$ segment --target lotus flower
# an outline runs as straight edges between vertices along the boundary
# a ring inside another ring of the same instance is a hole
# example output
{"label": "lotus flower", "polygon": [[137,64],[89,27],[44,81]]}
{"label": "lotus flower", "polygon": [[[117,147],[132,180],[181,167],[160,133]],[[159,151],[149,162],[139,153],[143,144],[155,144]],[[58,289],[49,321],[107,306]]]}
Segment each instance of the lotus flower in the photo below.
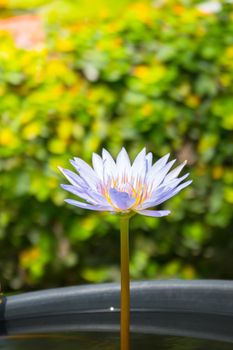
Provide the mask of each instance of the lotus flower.
{"label": "lotus flower", "polygon": [[152,165],[152,153],[146,154],[145,148],[138,154],[132,164],[126,151],[123,147],[115,161],[107,150],[103,149],[102,153],[102,157],[94,153],[92,157],[92,167],[79,158],[75,158],[70,162],[79,174],[60,167],[59,168],[70,183],[69,185],[61,184],[62,188],[75,195],[86,202],[72,199],[66,199],[65,201],[70,204],[78,207],[96,211],[106,211],[125,214],[130,213],[137,213],[148,216],[157,217],[161,217],[170,214],[170,210],[148,210],[148,208],[157,206],[175,195],[190,184],[192,181],[182,182],[188,177],[188,173],[179,178],[178,176],[185,165],[186,161],[172,170],[171,169],[176,160],[168,161],[170,154],[165,155]]}

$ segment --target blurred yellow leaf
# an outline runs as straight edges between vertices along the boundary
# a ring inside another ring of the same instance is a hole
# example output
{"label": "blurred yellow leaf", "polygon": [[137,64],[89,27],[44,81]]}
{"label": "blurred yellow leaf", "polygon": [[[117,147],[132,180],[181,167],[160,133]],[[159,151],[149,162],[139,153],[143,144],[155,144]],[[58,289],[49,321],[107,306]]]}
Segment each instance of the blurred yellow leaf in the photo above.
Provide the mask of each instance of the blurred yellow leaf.
{"label": "blurred yellow leaf", "polygon": [[231,83],[231,81],[232,77],[228,74],[221,74],[219,77],[220,82],[224,87],[228,87]]}
{"label": "blurred yellow leaf", "polygon": [[65,140],[61,140],[59,139],[55,138],[51,140],[50,141],[48,145],[48,149],[49,147],[50,152],[57,154],[63,154],[66,150],[66,142],[63,141]]}
{"label": "blurred yellow leaf", "polygon": [[23,128],[22,135],[24,139],[28,140],[32,140],[36,138],[36,137],[40,135],[42,126],[40,122],[39,121],[35,121],[27,125]]}
{"label": "blurred yellow leaf", "polygon": [[49,177],[47,183],[49,188],[53,189],[58,187],[59,186],[59,182],[57,178],[53,177],[50,178]]}
{"label": "blurred yellow leaf", "polygon": [[186,279],[193,279],[197,277],[196,272],[193,266],[189,265],[185,265],[183,269],[182,270],[182,277]]}
{"label": "blurred yellow leaf", "polygon": [[7,127],[3,127],[0,132],[0,145],[10,147],[8,148],[13,149],[19,145],[19,140],[17,136],[13,133],[11,129]]}
{"label": "blurred yellow leaf", "polygon": [[149,83],[155,83],[159,81],[165,76],[166,72],[166,68],[162,64],[156,63],[155,63],[153,67],[152,67],[145,65],[139,65],[135,67],[133,71],[133,75],[141,80],[145,83],[151,84]]}
{"label": "blurred yellow leaf", "polygon": [[70,40],[70,38],[59,38],[61,39],[57,40],[56,45],[57,49],[62,52],[69,52],[73,50],[74,49],[74,45],[73,41]]}
{"label": "blurred yellow leaf", "polygon": [[219,179],[223,176],[224,172],[224,168],[221,166],[217,166],[212,169],[212,174],[213,178],[217,180],[218,179]]}
{"label": "blurred yellow leaf", "polygon": [[232,204],[233,204],[233,187],[228,186],[224,188],[224,199],[228,202]]}
{"label": "blurred yellow leaf", "polygon": [[98,267],[94,268],[85,268],[82,272],[82,277],[88,281],[91,282],[100,282],[106,280],[106,279],[109,275],[109,269],[106,267],[100,268],[102,267]]}
{"label": "blurred yellow leaf", "polygon": [[6,93],[6,89],[4,85],[0,85],[0,96],[2,96]]}
{"label": "blurred yellow leaf", "polygon": [[4,8],[5,7],[7,6],[8,2],[8,0],[0,0],[0,7]]}
{"label": "blurred yellow leaf", "polygon": [[57,59],[53,59],[49,62],[48,63],[46,69],[46,73],[47,77],[53,77],[62,76],[65,74],[69,73],[68,67],[60,60]]}
{"label": "blurred yellow leaf", "polygon": [[226,48],[224,56],[228,58],[229,59],[233,59],[233,46],[231,46],[233,45],[229,46]]}
{"label": "blurred yellow leaf", "polygon": [[67,119],[66,119],[59,122],[57,128],[58,137],[65,140],[69,138],[71,135],[73,131],[73,124],[71,120]]}
{"label": "blurred yellow leaf", "polygon": [[40,248],[38,247],[34,247],[21,251],[19,258],[20,262],[20,265],[25,268],[27,268],[31,266],[31,264],[39,258],[41,254]]}
{"label": "blurred yellow leaf", "polygon": [[216,134],[206,134],[208,135],[204,135],[202,139],[200,141],[198,145],[198,150],[200,153],[204,153],[208,150],[216,146],[216,145],[218,141],[218,135]]}
{"label": "blurred yellow leaf", "polygon": [[223,127],[228,130],[233,130],[233,114],[229,114],[231,115],[227,115],[223,116],[222,123]]}
{"label": "blurred yellow leaf", "polygon": [[82,227],[86,230],[91,231],[95,228],[96,224],[96,216],[93,216],[91,215],[86,218],[82,220]]}
{"label": "blurred yellow leaf", "polygon": [[73,136],[77,139],[81,139],[84,135],[84,131],[85,133],[83,126],[79,125],[81,124],[75,123],[72,126],[72,130]]}
{"label": "blurred yellow leaf", "polygon": [[192,94],[190,95],[188,95],[185,100],[186,104],[190,107],[193,108],[197,107],[200,103],[200,97],[196,95]]}
{"label": "blurred yellow leaf", "polygon": [[142,116],[147,117],[151,116],[152,113],[154,108],[153,109],[153,105],[151,103],[147,103],[143,105],[141,110]]}
{"label": "blurred yellow leaf", "polygon": [[145,23],[150,23],[152,19],[151,12],[151,7],[148,3],[144,2],[136,2],[129,6],[129,12],[133,14],[134,16],[140,20]]}
{"label": "blurred yellow leaf", "polygon": [[180,269],[180,261],[176,260],[171,261],[170,263],[166,264],[166,265],[163,270],[163,274],[165,274],[167,276],[175,276],[179,273]]}
{"label": "blurred yellow leaf", "polygon": [[64,159],[60,156],[53,156],[55,157],[50,157],[49,160],[49,167],[51,170],[56,172],[60,174],[59,170],[58,169],[58,165],[62,167],[67,167],[67,160]]}
{"label": "blurred yellow leaf", "polygon": [[224,180],[225,183],[228,184],[232,184],[233,182],[233,169],[225,169],[223,176]]}
{"label": "blurred yellow leaf", "polygon": [[19,114],[19,119],[21,123],[22,124],[26,124],[30,122],[35,116],[35,110],[33,109],[28,109],[21,111]]}

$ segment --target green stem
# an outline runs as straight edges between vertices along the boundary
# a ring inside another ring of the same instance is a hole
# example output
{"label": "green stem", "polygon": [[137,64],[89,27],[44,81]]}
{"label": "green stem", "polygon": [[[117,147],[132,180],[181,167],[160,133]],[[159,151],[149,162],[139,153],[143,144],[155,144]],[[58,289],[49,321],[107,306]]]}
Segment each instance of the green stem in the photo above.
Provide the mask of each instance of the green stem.
{"label": "green stem", "polygon": [[121,350],[129,350],[129,341],[130,319],[130,293],[129,270],[129,217],[121,217],[120,221],[121,243],[121,323],[120,327],[121,331]]}

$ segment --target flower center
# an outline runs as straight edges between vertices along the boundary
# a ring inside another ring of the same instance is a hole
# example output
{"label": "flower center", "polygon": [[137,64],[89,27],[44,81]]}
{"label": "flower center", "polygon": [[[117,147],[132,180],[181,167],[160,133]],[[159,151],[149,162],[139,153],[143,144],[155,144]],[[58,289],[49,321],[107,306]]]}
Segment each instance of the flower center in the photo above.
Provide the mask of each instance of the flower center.
{"label": "flower center", "polygon": [[150,198],[152,193],[152,186],[151,184],[149,185],[139,177],[137,178],[136,178],[132,176],[129,178],[127,174],[123,174],[120,178],[120,176],[108,178],[107,182],[104,183],[101,187],[101,192],[110,204],[117,210],[119,210],[113,204],[109,194],[109,190],[113,188],[120,192],[124,192],[128,194],[130,197],[135,198],[135,202],[132,206],[131,209],[135,208],[146,200]]}

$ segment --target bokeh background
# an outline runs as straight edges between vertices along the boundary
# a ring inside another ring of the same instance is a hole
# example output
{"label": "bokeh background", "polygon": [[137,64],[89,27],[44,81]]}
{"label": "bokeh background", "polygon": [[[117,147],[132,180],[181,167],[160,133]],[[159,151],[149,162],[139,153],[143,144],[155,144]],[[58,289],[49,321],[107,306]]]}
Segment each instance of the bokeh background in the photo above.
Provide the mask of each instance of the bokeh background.
{"label": "bokeh background", "polygon": [[131,279],[198,278],[233,279],[233,232],[232,228],[233,182],[232,156],[233,148],[233,7],[232,1],[206,2],[186,0],[129,1],[79,0],[0,0],[0,193],[0,277],[3,290],[7,292],[22,291],[78,284],[119,280],[119,224],[116,216],[80,210],[64,203],[67,194],[58,186],[66,181],[57,169],[58,165],[71,168],[69,159],[77,155],[90,163],[92,152],[100,152],[103,146],[115,156],[124,144],[132,159],[145,146],[158,158],[169,152],[180,162],[187,158],[193,184],[160,207],[172,210],[171,216],[160,219],[136,216],[131,221]]}

